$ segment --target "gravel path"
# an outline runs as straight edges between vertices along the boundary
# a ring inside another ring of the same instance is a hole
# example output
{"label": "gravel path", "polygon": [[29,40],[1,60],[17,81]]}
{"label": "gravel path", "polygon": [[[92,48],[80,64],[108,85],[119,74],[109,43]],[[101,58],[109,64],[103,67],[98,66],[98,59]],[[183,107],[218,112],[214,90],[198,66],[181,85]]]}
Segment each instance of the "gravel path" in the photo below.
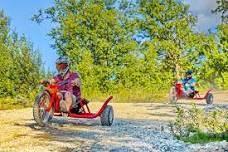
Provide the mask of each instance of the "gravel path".
{"label": "gravel path", "polygon": [[[66,120],[62,118],[54,118],[49,127],[41,128],[35,124],[32,115],[32,109],[30,108],[25,109],[0,111],[0,151],[3,152],[7,151],[36,152],[40,151],[45,152],[53,151],[54,152],[88,151],[95,152],[105,151],[116,152],[142,152],[146,151],[157,152],[183,152],[187,151],[191,152],[195,151],[200,152],[221,151],[228,152],[228,143],[224,141],[224,142],[211,143],[202,145],[198,144],[193,145],[176,140],[170,133],[167,124],[174,119],[175,115],[174,110],[175,110],[174,105],[158,103],[110,103],[114,107],[115,117],[116,117],[114,123],[111,127],[105,127],[100,125],[100,119],[90,120],[83,120],[85,119],[76,120],[72,119]],[[192,105],[189,101],[185,102],[185,101],[180,104],[186,108],[188,108]],[[90,103],[92,108],[97,110],[101,103]],[[228,109],[228,104],[225,103],[216,105],[226,110]],[[202,103],[196,106],[204,108],[205,105]]]}

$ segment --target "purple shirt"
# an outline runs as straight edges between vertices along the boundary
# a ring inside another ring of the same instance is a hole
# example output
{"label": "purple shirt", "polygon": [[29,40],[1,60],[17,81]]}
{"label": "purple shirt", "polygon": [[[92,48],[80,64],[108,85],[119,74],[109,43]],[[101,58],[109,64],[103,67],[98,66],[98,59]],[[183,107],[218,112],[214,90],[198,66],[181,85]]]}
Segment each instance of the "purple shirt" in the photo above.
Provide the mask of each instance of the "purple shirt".
{"label": "purple shirt", "polygon": [[[79,77],[78,73],[74,72],[76,73],[70,72],[70,74],[68,78],[67,79],[69,82],[65,84],[60,86],[60,91],[68,91],[70,92],[77,97],[80,98],[81,94],[80,87],[74,86],[72,86],[71,82],[77,78],[79,78]],[[57,82],[55,83],[60,83],[64,81],[63,77],[60,75],[55,75],[53,79]]]}

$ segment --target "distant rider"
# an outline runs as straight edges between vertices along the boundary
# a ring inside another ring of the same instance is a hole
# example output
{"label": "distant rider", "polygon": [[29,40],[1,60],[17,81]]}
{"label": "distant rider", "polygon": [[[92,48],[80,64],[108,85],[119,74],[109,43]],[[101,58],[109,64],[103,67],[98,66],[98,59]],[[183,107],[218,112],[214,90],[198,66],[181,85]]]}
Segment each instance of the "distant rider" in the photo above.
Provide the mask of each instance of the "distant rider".
{"label": "distant rider", "polygon": [[193,97],[194,97],[194,96],[196,92],[195,85],[196,85],[196,81],[192,76],[193,71],[192,70],[188,70],[187,72],[186,70],[185,76],[186,77],[181,80],[183,86],[183,90],[186,96]]}

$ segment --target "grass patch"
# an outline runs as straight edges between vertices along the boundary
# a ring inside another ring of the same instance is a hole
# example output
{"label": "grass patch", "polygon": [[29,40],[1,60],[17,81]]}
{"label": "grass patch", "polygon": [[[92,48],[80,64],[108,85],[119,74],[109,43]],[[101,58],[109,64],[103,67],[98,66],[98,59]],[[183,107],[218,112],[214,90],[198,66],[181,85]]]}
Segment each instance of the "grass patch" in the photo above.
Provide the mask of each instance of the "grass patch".
{"label": "grass patch", "polygon": [[129,89],[125,88],[127,89],[119,89],[119,90],[115,92],[103,93],[99,91],[94,90],[94,91],[87,93],[89,92],[83,92],[83,95],[81,95],[91,101],[99,101],[103,102],[105,99],[111,95],[113,96],[113,101],[117,103],[149,103],[160,102],[164,102],[168,100],[168,95],[169,91],[167,90],[145,90],[141,88],[135,89]]}
{"label": "grass patch", "polygon": [[179,106],[176,107],[176,113],[177,113],[175,121],[170,123],[171,132],[172,132],[175,137],[186,142],[195,143],[204,143],[216,141],[221,141],[225,140],[228,141],[228,111],[220,109],[220,110],[207,111],[207,112],[203,109],[198,109],[194,103],[191,109],[184,109],[183,107]]}
{"label": "grass patch", "polygon": [[199,143],[201,144],[210,142],[221,141],[226,140],[228,143],[228,133],[212,134],[202,132],[198,132],[194,134],[191,136],[187,137],[183,137],[180,139],[186,142],[189,142],[194,144]]}
{"label": "grass patch", "polygon": [[[111,95],[113,96],[113,100],[111,101],[118,103],[146,103],[163,102],[168,100],[167,92],[169,92],[165,90],[161,91],[145,91],[141,89],[137,89],[133,90],[122,89],[122,90],[118,92],[108,93],[102,93],[99,91],[95,91],[88,93],[84,92],[82,96],[83,97],[84,97],[90,101],[95,102],[103,102]],[[30,98],[30,99],[19,96],[17,97],[10,97],[0,98],[0,110],[17,109],[25,108],[27,107],[31,107],[33,104],[34,97],[35,95],[32,96],[28,98]]]}
{"label": "grass patch", "polygon": [[0,110],[16,109],[27,108],[25,107],[30,107],[32,106],[32,102],[29,100],[25,98],[20,98],[22,97],[16,98],[7,97],[3,98],[0,98]]}
{"label": "grass patch", "polygon": [[0,110],[6,110],[15,109],[19,109],[26,108],[24,106],[20,105],[16,105],[6,104],[2,104],[1,102],[0,106]]}

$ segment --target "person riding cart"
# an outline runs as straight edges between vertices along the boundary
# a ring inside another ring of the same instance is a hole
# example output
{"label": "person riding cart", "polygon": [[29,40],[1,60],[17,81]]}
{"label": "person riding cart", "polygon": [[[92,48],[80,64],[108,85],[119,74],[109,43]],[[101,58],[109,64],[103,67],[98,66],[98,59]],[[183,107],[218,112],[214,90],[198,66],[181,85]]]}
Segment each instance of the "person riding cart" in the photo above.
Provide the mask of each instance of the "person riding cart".
{"label": "person riding cart", "polygon": [[88,105],[89,101],[85,98],[81,97],[81,86],[79,74],[70,70],[70,62],[68,58],[63,56],[64,57],[59,57],[56,61],[56,66],[58,74],[50,80],[43,80],[39,83],[43,86],[43,90],[35,98],[33,106],[33,116],[38,125],[43,127],[47,125],[50,120],[54,117],[63,116],[67,119],[68,118],[94,119],[95,118],[100,117],[101,124],[105,126],[111,126],[113,122],[114,118],[114,114],[112,106],[107,104],[112,100],[113,96],[109,96],[105,101],[97,113],[92,113]]}
{"label": "person riding cart", "polygon": [[70,69],[70,61],[68,57],[64,56],[60,57],[56,60],[56,68],[58,72],[58,74],[51,79],[50,82],[52,84],[66,82],[65,84],[61,86],[59,91],[58,94],[57,94],[60,99],[60,106],[61,112],[65,114],[66,116],[70,111],[71,110],[78,110],[79,108],[78,101],[80,100],[81,92],[81,84],[79,74],[76,72],[72,72]]}
{"label": "person riding cart", "polygon": [[187,72],[186,70],[185,77],[186,78],[181,79],[181,82],[183,86],[183,90],[185,95],[189,97],[194,97],[194,96],[197,92],[195,88],[196,82],[197,81],[193,78],[192,74],[193,72],[192,70],[188,70]]}
{"label": "person riding cart", "polygon": [[212,89],[209,89],[204,96],[201,96],[199,92],[199,91],[196,90],[196,79],[191,75],[193,74],[192,70],[188,70],[187,72],[186,70],[185,76],[184,78],[180,78],[179,73],[176,74],[177,78],[174,85],[170,88],[169,97],[170,104],[171,103],[175,103],[178,101],[176,100],[184,99],[201,100],[202,100],[206,99],[206,103],[208,104],[212,104],[213,102],[213,94],[211,93]]}

